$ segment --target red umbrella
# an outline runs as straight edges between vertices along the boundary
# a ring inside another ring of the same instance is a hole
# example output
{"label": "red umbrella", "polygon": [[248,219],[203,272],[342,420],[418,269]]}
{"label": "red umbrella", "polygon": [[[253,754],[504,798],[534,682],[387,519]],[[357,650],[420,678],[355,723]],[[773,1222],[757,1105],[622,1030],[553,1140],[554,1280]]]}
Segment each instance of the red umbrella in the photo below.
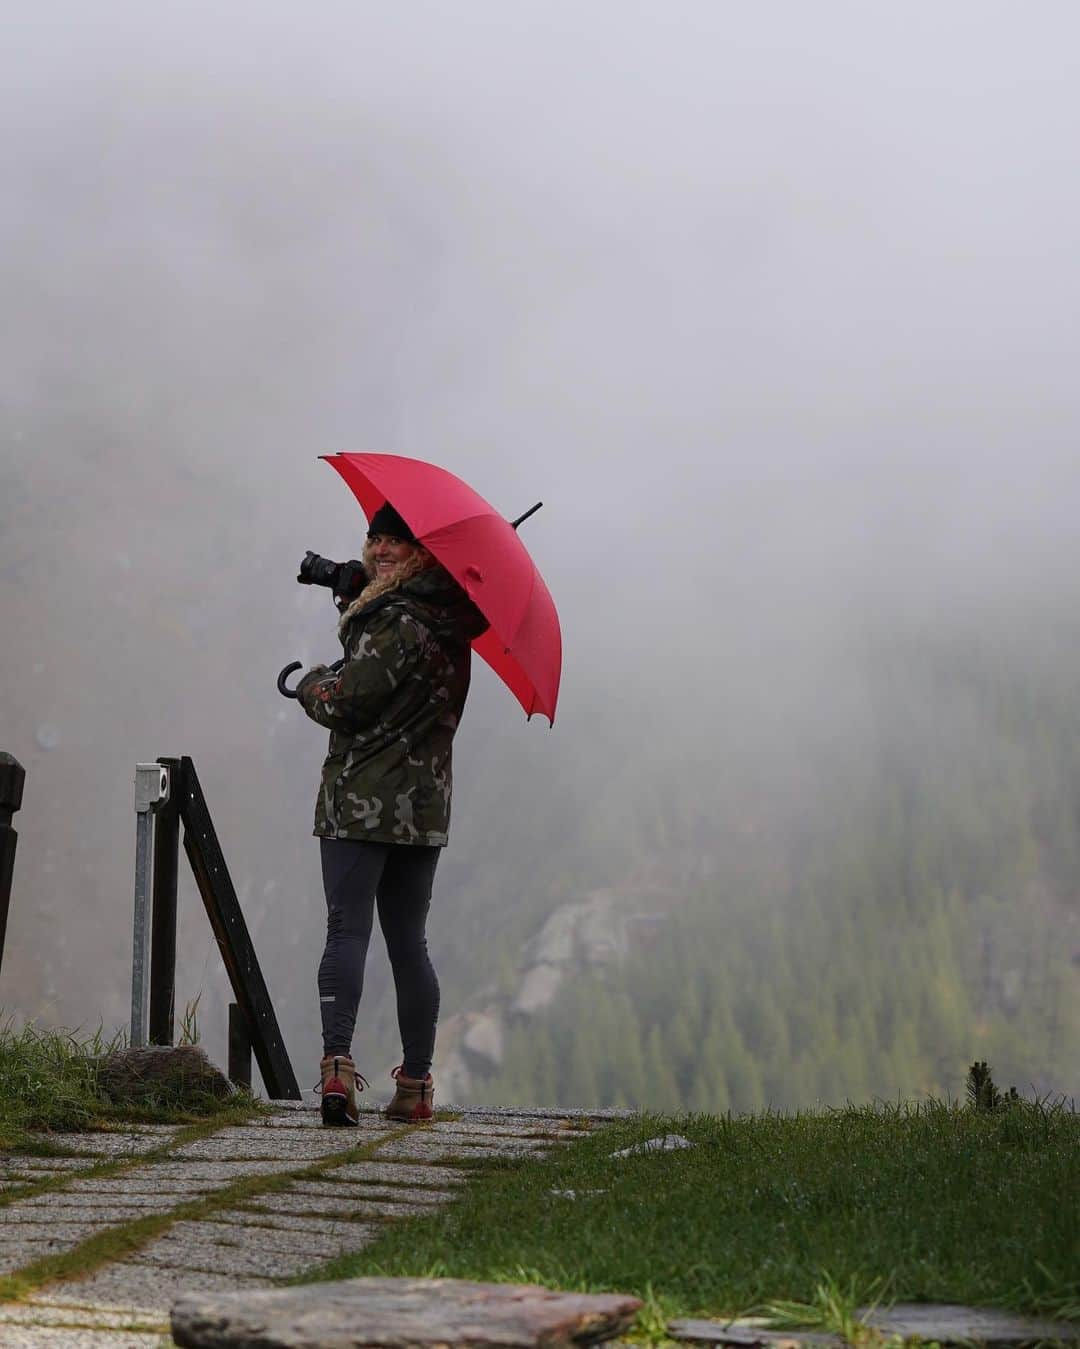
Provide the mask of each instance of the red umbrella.
{"label": "red umbrella", "polygon": [[543,579],[512,525],[473,489],[443,468],[416,459],[384,454],[340,453],[321,457],[340,473],[359,501],[369,521],[388,500],[420,541],[460,584],[491,625],[472,646],[496,672],[529,715],[540,712],[553,724],[561,672],[561,631],[555,606]]}

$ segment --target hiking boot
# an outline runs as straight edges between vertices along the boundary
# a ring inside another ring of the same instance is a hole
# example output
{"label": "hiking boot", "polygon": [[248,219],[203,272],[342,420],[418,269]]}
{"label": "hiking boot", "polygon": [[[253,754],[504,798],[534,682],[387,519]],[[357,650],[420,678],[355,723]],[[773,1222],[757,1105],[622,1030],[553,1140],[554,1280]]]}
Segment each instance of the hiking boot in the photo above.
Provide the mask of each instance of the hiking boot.
{"label": "hiking boot", "polygon": [[354,1062],[349,1055],[325,1056],[321,1061],[321,1083],[320,1087],[322,1122],[324,1126],[357,1127],[359,1113],[357,1095],[368,1083],[356,1070]]}
{"label": "hiking boot", "polygon": [[387,1118],[413,1122],[429,1120],[433,1119],[433,1084],[430,1072],[422,1080],[405,1076],[402,1065],[393,1070],[391,1075],[396,1083],[396,1093],[384,1112]]}

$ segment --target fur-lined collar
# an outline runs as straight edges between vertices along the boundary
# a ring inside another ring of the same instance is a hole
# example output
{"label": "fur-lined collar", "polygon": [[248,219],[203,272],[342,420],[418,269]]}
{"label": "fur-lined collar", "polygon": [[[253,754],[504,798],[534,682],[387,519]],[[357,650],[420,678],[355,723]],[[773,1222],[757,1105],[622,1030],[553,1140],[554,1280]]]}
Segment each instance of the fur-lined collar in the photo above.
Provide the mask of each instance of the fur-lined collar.
{"label": "fur-lined collar", "polygon": [[366,598],[366,589],[342,611],[338,624],[338,635],[344,645],[346,630],[354,618],[361,617],[396,602],[412,611],[436,633],[455,631],[471,640],[487,628],[486,621],[464,591],[445,569],[437,567],[416,574],[394,589],[385,591],[371,599]]}

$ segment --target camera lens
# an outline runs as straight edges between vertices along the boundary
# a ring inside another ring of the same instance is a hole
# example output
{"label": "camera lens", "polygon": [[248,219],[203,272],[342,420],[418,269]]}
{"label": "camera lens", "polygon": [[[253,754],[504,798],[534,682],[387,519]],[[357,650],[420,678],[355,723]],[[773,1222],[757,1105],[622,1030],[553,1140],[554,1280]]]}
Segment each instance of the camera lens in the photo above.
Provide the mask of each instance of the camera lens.
{"label": "camera lens", "polygon": [[302,583],[326,586],[332,588],[336,586],[340,570],[340,565],[309,550],[300,565],[297,579]]}

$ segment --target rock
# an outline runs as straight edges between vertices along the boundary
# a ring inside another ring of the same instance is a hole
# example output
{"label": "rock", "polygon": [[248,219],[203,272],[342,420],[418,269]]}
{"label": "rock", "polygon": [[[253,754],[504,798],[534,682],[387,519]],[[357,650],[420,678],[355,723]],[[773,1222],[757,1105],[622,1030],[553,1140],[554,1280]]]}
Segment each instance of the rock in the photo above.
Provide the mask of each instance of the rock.
{"label": "rock", "polygon": [[999,1309],[948,1304],[915,1304],[909,1303],[883,1308],[868,1308],[856,1312],[860,1321],[887,1336],[916,1337],[928,1342],[951,1343],[974,1343],[997,1346],[1032,1344],[1041,1341],[1080,1342],[1080,1323],[1037,1319]]}
{"label": "rock", "polygon": [[173,1047],[156,1046],[118,1050],[96,1059],[99,1088],[117,1103],[142,1103],[152,1099],[182,1108],[188,1106],[196,1108],[208,1098],[219,1100],[231,1095],[234,1089],[226,1077],[210,1062],[202,1049],[191,1044]]}
{"label": "rock", "polygon": [[609,891],[596,891],[590,896],[589,903],[580,920],[577,932],[578,945],[583,959],[590,965],[603,966],[622,961],[628,952],[624,921],[615,915],[612,897]]}
{"label": "rock", "polygon": [[[463,1018],[450,1018],[447,1023],[447,1033],[440,1041],[439,1077],[440,1107],[445,1109],[446,1103],[468,1099],[471,1090],[472,1076],[461,1051],[454,1043],[452,1022],[456,1021],[461,1022]],[[440,1034],[443,1029],[440,1024]]]}
{"label": "rock", "polygon": [[497,1016],[489,1012],[476,1015],[472,1020],[462,1040],[463,1048],[469,1053],[486,1061],[496,1068],[502,1064],[504,1049],[504,1041],[502,1025]]}
{"label": "rock", "polygon": [[535,965],[549,964],[557,966],[568,965],[575,956],[577,930],[588,909],[587,903],[562,904],[550,914],[537,934],[528,944],[527,950],[530,964]]}
{"label": "rock", "polygon": [[555,965],[545,963],[533,966],[522,977],[518,993],[510,1008],[510,1013],[528,1018],[553,1003],[563,980],[563,970]]}
{"label": "rock", "polygon": [[820,1349],[846,1349],[844,1341],[838,1336],[812,1331],[790,1330],[769,1330],[755,1320],[723,1322],[700,1319],[685,1319],[669,1322],[668,1333],[674,1340],[763,1349],[801,1349],[805,1346],[816,1346]]}
{"label": "rock", "polygon": [[635,1155],[658,1151],[666,1151],[686,1149],[695,1146],[692,1142],[681,1135],[675,1134],[668,1134],[663,1136],[647,1140],[610,1154],[614,1158],[623,1158]]}
{"label": "rock", "polygon": [[[980,1345],[1003,1349],[1043,1342],[1067,1343],[1080,1341],[1080,1323],[1034,1319],[997,1309],[944,1304],[897,1304],[889,1308],[869,1308],[858,1311],[856,1319],[886,1338],[919,1339],[926,1343]],[[728,1322],[690,1319],[670,1321],[667,1333],[675,1340],[735,1346],[760,1346],[764,1349],[798,1349],[802,1346],[833,1346],[844,1349],[842,1338],[812,1330],[789,1329],[773,1330],[759,1319],[750,1318]]]}
{"label": "rock", "polygon": [[629,1327],[641,1303],[637,1298],[616,1294],[592,1295],[557,1292],[533,1285],[488,1284],[448,1279],[364,1278],[266,1291],[184,1297],[171,1309],[172,1338],[183,1349],[317,1349],[361,1349],[365,1346],[405,1349],[443,1349],[447,1346],[481,1346],[485,1349],[551,1349],[611,1339]]}

